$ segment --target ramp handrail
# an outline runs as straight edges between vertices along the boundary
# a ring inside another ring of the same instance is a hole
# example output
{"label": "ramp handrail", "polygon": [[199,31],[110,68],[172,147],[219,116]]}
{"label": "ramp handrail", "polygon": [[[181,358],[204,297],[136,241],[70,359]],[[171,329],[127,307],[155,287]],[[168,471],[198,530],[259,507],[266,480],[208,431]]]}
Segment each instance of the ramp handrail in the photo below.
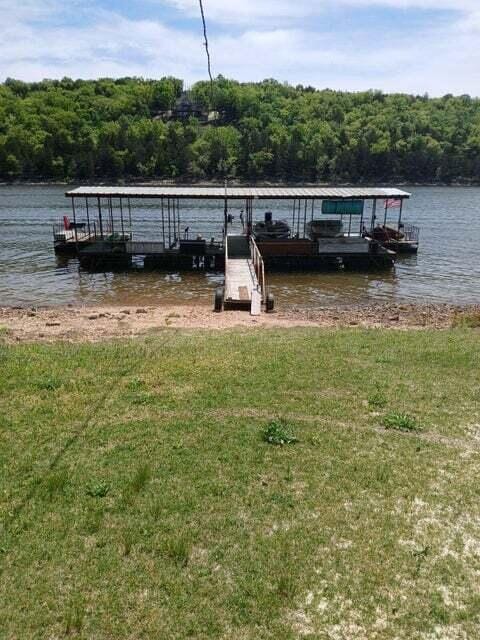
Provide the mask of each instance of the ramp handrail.
{"label": "ramp handrail", "polygon": [[224,290],[226,293],[227,289],[227,285],[228,267],[227,269],[228,261],[228,235],[225,231],[224,240],[224,274],[225,272],[224,281]]}
{"label": "ramp handrail", "polygon": [[263,258],[253,237],[250,235],[250,243],[251,257],[254,267],[258,282],[260,286],[262,298],[263,302],[265,299],[266,292],[265,283],[265,271]]}

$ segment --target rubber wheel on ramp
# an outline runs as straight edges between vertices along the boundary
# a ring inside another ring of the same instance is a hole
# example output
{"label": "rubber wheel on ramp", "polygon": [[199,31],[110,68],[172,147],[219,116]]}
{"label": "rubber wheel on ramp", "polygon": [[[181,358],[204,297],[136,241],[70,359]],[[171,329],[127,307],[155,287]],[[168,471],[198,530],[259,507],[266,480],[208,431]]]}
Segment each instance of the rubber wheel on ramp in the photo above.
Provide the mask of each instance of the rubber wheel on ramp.
{"label": "rubber wheel on ramp", "polygon": [[274,298],[273,294],[269,292],[267,295],[266,300],[266,312],[269,313],[273,312],[274,308]]}
{"label": "rubber wheel on ramp", "polygon": [[224,295],[224,291],[223,287],[217,287],[215,291],[214,304],[214,311],[218,313],[222,311],[223,307]]}

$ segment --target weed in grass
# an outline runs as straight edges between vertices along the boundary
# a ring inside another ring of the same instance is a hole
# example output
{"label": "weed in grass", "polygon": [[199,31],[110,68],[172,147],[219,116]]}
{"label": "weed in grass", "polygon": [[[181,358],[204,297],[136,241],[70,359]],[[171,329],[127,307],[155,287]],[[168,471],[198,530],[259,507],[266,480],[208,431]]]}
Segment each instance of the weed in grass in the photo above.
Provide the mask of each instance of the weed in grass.
{"label": "weed in grass", "polygon": [[107,496],[110,491],[110,487],[107,483],[103,482],[96,483],[90,483],[87,487],[86,492],[88,496],[96,498],[102,498]]}
{"label": "weed in grass", "polygon": [[263,440],[267,443],[280,446],[297,443],[298,439],[293,435],[291,427],[285,422],[281,420],[272,420],[263,433]]}
{"label": "weed in grass", "polygon": [[387,400],[385,396],[379,391],[374,392],[376,393],[371,394],[368,398],[368,403],[371,407],[380,408],[384,408],[387,404]]}
{"label": "weed in grass", "polygon": [[407,432],[417,431],[421,429],[417,423],[416,419],[408,414],[402,414],[393,412],[386,415],[383,420],[383,424],[386,429],[390,429]]}

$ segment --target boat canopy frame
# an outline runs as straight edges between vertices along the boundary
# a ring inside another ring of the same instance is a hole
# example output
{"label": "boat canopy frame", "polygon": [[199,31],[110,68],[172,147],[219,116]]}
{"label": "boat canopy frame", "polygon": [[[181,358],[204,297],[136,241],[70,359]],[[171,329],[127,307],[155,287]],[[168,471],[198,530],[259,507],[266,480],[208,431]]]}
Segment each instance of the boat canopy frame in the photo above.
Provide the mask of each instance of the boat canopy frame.
{"label": "boat canopy frame", "polygon": [[[228,201],[245,201],[246,227],[248,236],[253,228],[253,210],[255,201],[275,200],[293,200],[293,219],[292,234],[299,237],[302,231],[305,238],[308,217],[313,221],[316,201],[334,200],[341,201],[373,201],[371,227],[375,224],[378,200],[400,199],[402,209],[403,202],[411,197],[410,193],[397,188],[359,187],[338,188],[334,187],[261,187],[253,186],[231,187],[225,186],[193,187],[169,186],[143,187],[97,186],[82,186],[66,192],[66,198],[71,198],[75,236],[77,232],[77,218],[76,201],[85,200],[88,232],[90,236],[92,226],[89,202],[95,200],[97,204],[99,235],[103,240],[106,229],[108,234],[115,234],[114,200],[118,202],[118,209],[120,213],[119,230],[123,237],[133,238],[131,199],[160,200],[161,226],[164,247],[172,248],[180,239],[180,200],[218,200],[224,202],[224,225],[222,237],[228,227]],[[352,229],[352,214],[349,218],[348,236]],[[107,215],[105,218],[105,208],[101,203],[107,201]],[[364,217],[363,213],[359,217],[362,230]],[[96,222],[94,223],[95,238],[97,234]]]}

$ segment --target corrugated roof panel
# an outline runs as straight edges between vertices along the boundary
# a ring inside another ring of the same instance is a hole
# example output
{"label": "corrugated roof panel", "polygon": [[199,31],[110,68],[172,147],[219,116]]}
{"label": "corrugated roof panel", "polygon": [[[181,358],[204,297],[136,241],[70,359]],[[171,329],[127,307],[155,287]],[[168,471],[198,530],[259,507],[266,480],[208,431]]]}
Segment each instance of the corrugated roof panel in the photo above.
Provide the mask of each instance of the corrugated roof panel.
{"label": "corrugated roof panel", "polygon": [[[396,198],[409,198],[411,194],[396,188],[341,188],[319,187],[228,187],[226,192],[229,199],[245,199],[249,198],[268,199],[336,199],[349,199]],[[192,187],[160,186],[158,187],[81,187],[67,192],[65,196],[72,197],[101,198],[105,197],[124,198],[164,198],[199,199],[225,199],[225,188],[221,186],[211,187]]]}

